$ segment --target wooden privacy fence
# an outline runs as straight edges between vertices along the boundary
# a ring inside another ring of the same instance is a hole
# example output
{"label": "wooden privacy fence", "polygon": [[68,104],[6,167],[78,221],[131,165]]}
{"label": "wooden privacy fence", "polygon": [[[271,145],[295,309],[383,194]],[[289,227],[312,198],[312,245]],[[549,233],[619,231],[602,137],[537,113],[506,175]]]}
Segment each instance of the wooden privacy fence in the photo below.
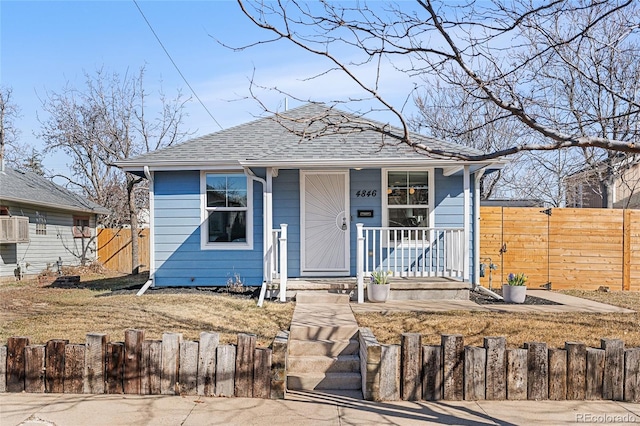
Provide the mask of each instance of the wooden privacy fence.
{"label": "wooden privacy fence", "polygon": [[[98,242],[98,260],[108,269],[125,273],[131,273],[132,269],[131,229],[123,228],[100,228],[97,230]],[[150,261],[149,233],[149,229],[146,228],[139,231],[138,235],[139,247],[139,254],[138,259],[141,266],[141,270],[148,270]]]}
{"label": "wooden privacy fence", "polygon": [[485,277],[480,278],[481,285],[487,287],[489,283],[489,260],[498,267],[493,272],[493,286],[499,287],[505,282],[509,273],[524,272],[529,278],[528,286],[533,288],[544,286],[555,289],[575,289],[594,290],[606,285],[612,290],[629,290],[640,291],[640,210],[598,209],[480,207],[480,260],[487,265]]}
{"label": "wooden privacy fence", "polygon": [[421,334],[407,333],[402,335],[401,345],[380,345],[368,328],[361,328],[360,333],[361,370],[363,378],[363,392],[365,399],[382,401],[401,400],[589,400],[599,399],[640,402],[640,348],[625,349],[623,341],[615,339],[602,339],[601,348],[588,348],[582,343],[566,342],[564,349],[549,349],[546,343],[527,343],[523,349],[507,349],[505,337],[485,337],[483,347],[464,346],[462,335],[441,335],[441,345],[421,345]]}
{"label": "wooden privacy fence", "polygon": [[125,331],[125,342],[109,342],[108,335],[93,333],[87,335],[85,344],[69,344],[67,340],[51,340],[45,345],[30,345],[28,337],[10,337],[7,346],[0,347],[0,392],[115,394],[140,394],[193,395],[260,398],[284,398],[286,334],[280,333],[275,339],[271,348],[256,348],[256,335],[238,334],[237,345],[219,345],[219,334],[211,332],[200,333],[200,341],[183,341],[181,333],[164,333],[161,340],[144,340],[144,331],[131,329]]}

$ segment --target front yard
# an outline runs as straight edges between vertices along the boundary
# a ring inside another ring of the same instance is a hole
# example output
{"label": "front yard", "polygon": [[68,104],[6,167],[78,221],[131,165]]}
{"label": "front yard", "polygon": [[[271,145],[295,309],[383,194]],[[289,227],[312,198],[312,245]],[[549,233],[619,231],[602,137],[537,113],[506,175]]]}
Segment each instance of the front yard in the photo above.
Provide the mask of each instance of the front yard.
{"label": "front yard", "polygon": [[[50,286],[51,278],[43,282],[35,279],[0,283],[0,346],[11,336],[29,336],[34,344],[57,338],[69,339],[71,343],[83,343],[88,332],[108,333],[112,341],[124,340],[124,330],[131,328],[145,329],[147,339],[160,339],[163,332],[181,332],[186,340],[198,340],[200,331],[215,331],[220,333],[221,343],[235,343],[237,333],[252,333],[257,335],[259,345],[268,346],[278,331],[288,329],[294,307],[293,303],[282,304],[266,302],[263,308],[257,308],[255,299],[244,299],[208,291],[189,290],[185,292],[167,293],[148,291],[143,297],[135,297],[135,291],[121,291],[146,282],[146,276],[120,276],[112,274],[90,272],[83,274],[80,285],[58,288]],[[467,345],[481,345],[484,336],[506,336],[509,347],[520,347],[525,342],[546,342],[551,347],[562,347],[565,341],[581,341],[590,346],[599,347],[599,338],[620,338],[629,347],[640,346],[640,314],[590,314],[586,313],[540,314],[524,314],[454,311],[443,313],[422,313],[356,314],[360,326],[370,328],[381,343],[399,343],[403,332],[421,333],[424,344],[440,344],[440,334],[463,334]],[[632,309],[640,309],[640,292],[603,292],[566,291],[569,294]]]}

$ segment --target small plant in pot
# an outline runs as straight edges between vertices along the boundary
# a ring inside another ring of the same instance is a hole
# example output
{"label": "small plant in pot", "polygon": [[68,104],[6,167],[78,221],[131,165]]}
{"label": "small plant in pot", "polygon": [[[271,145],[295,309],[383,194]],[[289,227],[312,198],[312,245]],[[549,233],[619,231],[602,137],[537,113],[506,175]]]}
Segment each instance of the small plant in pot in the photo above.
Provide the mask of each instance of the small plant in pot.
{"label": "small plant in pot", "polygon": [[528,277],[523,273],[510,273],[507,278],[507,284],[502,286],[502,294],[504,299],[506,303],[524,303],[526,296],[526,284]]}
{"label": "small plant in pot", "polygon": [[390,289],[389,276],[391,275],[391,271],[382,271],[377,270],[371,272],[370,283],[367,287],[367,297],[370,302],[385,302],[388,298]]}

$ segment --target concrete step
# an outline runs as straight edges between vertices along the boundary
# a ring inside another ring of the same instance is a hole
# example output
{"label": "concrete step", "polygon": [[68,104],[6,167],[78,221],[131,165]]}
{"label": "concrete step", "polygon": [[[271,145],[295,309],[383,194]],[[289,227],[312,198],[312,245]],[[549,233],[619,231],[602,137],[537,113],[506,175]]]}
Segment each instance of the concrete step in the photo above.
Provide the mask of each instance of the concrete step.
{"label": "concrete step", "polygon": [[350,355],[358,354],[359,350],[359,343],[357,339],[352,339],[350,340],[340,340],[336,341],[326,340],[289,340],[288,352],[290,356],[310,355],[313,356],[327,356]]}
{"label": "concrete step", "polygon": [[393,285],[390,291],[388,300],[469,300],[469,290],[465,288],[451,289],[400,289],[402,288],[394,289]]}
{"label": "concrete step", "polygon": [[359,373],[360,369],[360,360],[359,355],[344,355],[336,357],[322,356],[293,356],[289,355],[287,359],[287,370],[289,375],[293,375],[303,373]]}
{"label": "concrete step", "polygon": [[358,329],[357,325],[318,326],[310,325],[296,325],[292,324],[290,327],[290,340],[317,340],[338,341],[349,340],[357,338]]}
{"label": "concrete step", "polygon": [[324,374],[303,373],[299,374],[287,374],[287,389],[294,390],[357,390],[361,389],[362,383],[362,379],[360,373],[328,373]]}
{"label": "concrete step", "polygon": [[343,294],[323,292],[308,292],[298,291],[296,295],[296,304],[348,304],[350,299],[348,294]]}

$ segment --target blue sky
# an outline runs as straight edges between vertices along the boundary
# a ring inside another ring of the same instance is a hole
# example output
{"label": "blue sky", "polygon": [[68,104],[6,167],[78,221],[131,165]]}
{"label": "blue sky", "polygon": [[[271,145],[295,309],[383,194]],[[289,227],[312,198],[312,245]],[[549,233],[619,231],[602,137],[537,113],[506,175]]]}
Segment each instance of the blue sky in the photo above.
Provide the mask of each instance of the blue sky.
{"label": "blue sky", "polygon": [[[145,87],[150,94],[156,93],[161,82],[165,92],[171,96],[179,87],[186,96],[192,94],[151,32],[132,0],[98,1],[20,1],[0,0],[0,84],[13,88],[14,103],[20,107],[22,117],[15,123],[21,131],[20,141],[42,149],[42,143],[33,134],[39,130],[38,113],[43,119],[42,102],[49,92],[61,92],[66,84],[79,88],[83,88],[85,71],[92,74],[99,68],[119,73],[136,72],[142,66],[146,66]],[[255,100],[247,99],[250,79],[255,69],[255,80],[261,85],[278,87],[301,97],[324,101],[360,94],[352,83],[335,75],[310,82],[302,81],[325,67],[327,63],[285,43],[267,45],[240,52],[234,52],[218,44],[215,38],[232,45],[239,45],[265,38],[265,34],[243,15],[235,1],[152,1],[138,0],[138,4],[185,77],[222,127],[227,128],[253,119],[261,111]],[[221,129],[194,98],[188,105],[184,126],[197,136]],[[48,155],[44,160],[45,167],[55,172],[64,172],[66,162],[65,157]],[[284,101],[284,95],[269,91],[259,96],[271,108],[276,108]],[[401,79],[387,86],[389,91],[405,92]],[[290,106],[297,106],[292,100]]]}

